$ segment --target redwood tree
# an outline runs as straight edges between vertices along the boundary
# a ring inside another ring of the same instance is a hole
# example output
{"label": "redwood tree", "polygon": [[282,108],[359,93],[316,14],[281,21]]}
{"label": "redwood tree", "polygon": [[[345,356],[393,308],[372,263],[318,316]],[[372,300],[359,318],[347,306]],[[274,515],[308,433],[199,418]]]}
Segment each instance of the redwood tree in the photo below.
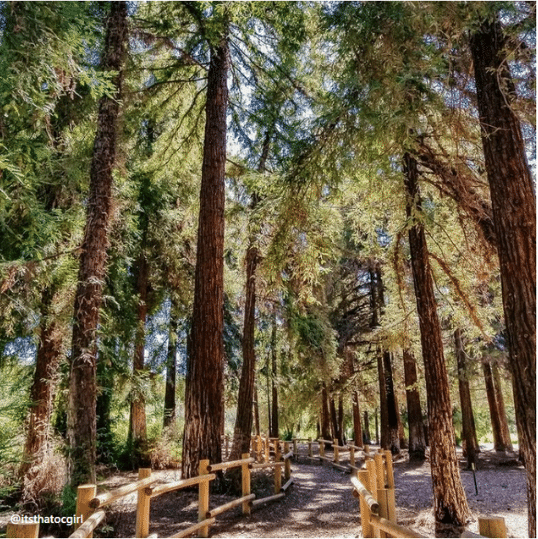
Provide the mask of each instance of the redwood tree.
{"label": "redwood tree", "polygon": [[103,285],[106,274],[108,231],[111,210],[113,171],[116,157],[117,120],[119,116],[124,64],[128,32],[127,23],[127,4],[123,2],[111,2],[109,16],[107,20],[104,54],[102,62],[103,70],[111,72],[115,95],[105,95],[100,99],[97,126],[90,172],[90,191],[87,206],[87,218],[82,247],[74,309],[74,317],[70,366],[68,422],[69,458],[68,463],[70,482],[73,486],[87,482],[95,483],[96,433],[96,375],[97,333]]}
{"label": "redwood tree", "polygon": [[514,101],[515,91],[510,72],[505,39],[500,22],[488,20],[483,22],[479,28],[471,37],[471,47],[486,169],[491,195],[494,224],[500,263],[503,304],[509,353],[509,363],[513,378],[516,414],[520,444],[527,473],[527,489],[529,513],[529,537],[536,535],[536,294],[536,206],[533,180],[526,160],[524,143],[519,120],[510,104]]}
{"label": "redwood tree", "polygon": [[411,225],[409,229],[409,241],[414,285],[419,323],[427,393],[431,469],[434,499],[434,509],[436,536],[459,535],[470,514],[461,480],[455,448],[455,438],[452,420],[452,410],[448,377],[443,350],[442,334],[438,315],[424,226],[419,217],[421,210],[421,203],[418,185],[417,160],[407,152],[404,157],[404,180],[406,191],[406,212]]}
{"label": "redwood tree", "polygon": [[185,478],[197,476],[200,459],[208,459],[213,463],[221,462],[221,427],[224,415],[223,404],[224,349],[223,338],[223,278],[226,140],[226,118],[228,99],[227,78],[230,64],[227,23],[224,19],[220,25],[219,37],[206,35],[210,51],[206,104],[206,116],[201,183],[194,298],[190,344],[187,366],[182,471]]}

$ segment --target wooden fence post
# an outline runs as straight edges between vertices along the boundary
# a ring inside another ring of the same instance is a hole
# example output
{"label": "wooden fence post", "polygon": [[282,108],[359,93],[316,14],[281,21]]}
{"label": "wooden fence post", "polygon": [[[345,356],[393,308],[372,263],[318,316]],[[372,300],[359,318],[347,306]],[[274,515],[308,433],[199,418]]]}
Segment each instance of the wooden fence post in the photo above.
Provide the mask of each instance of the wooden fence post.
{"label": "wooden fence post", "polygon": [[387,488],[393,489],[395,488],[394,475],[392,455],[391,450],[387,450],[383,453],[385,454],[386,470]]}
{"label": "wooden fence post", "polygon": [[386,484],[385,483],[385,474],[383,457],[383,453],[375,453],[374,458],[375,466],[377,478],[377,484],[378,488],[385,488]]}
{"label": "wooden fence post", "polygon": [[[380,517],[384,518],[392,522],[396,523],[395,500],[395,493],[394,489],[378,488],[377,491],[377,501],[379,505],[379,513]],[[390,535],[385,532],[380,532],[380,537],[390,537]]]}
{"label": "wooden fence post", "polygon": [[308,443],[308,453],[309,457],[313,457],[312,442],[312,438],[309,438]]}
{"label": "wooden fence post", "polygon": [[259,462],[263,462],[263,451],[262,438],[259,434],[257,437],[257,461]]}
{"label": "wooden fence post", "polygon": [[[140,538],[146,538],[149,534],[150,512],[150,503],[151,497],[147,495],[144,488],[138,490],[137,495],[138,496],[137,501],[136,526],[135,537]],[[138,480],[144,479],[151,476],[151,468],[139,468]]]}
{"label": "wooden fence post", "polygon": [[[284,465],[285,474],[284,472],[285,481],[287,481],[291,476],[291,459],[286,457]],[[286,456],[289,452],[289,443],[285,441],[284,446],[284,453]]]}
{"label": "wooden fence post", "polygon": [[369,458],[370,458],[370,446],[366,444],[364,446],[365,461],[366,460]]}
{"label": "wooden fence post", "polygon": [[[241,465],[242,469],[242,497],[247,496],[251,494],[251,479],[249,465],[248,463],[244,463]],[[242,503],[242,511],[244,515],[251,515],[251,509],[250,500]],[[242,459],[248,459],[250,456],[249,452],[242,454]]]}
{"label": "wooden fence post", "polygon": [[500,517],[496,517],[482,518],[478,517],[479,530],[479,534],[485,537],[492,538],[507,538],[507,531],[504,518]]}
{"label": "wooden fence post", "polygon": [[[362,529],[362,534],[364,538],[372,537],[372,526],[370,522],[370,509],[368,504],[363,496],[359,496],[360,509]],[[360,470],[357,474],[358,478],[367,489],[370,490],[369,485],[369,474],[368,470]]]}
{"label": "wooden fence post", "polygon": [[9,522],[7,525],[6,536],[8,538],[39,538],[39,522],[33,523],[13,523]]}
{"label": "wooden fence post", "polygon": [[355,466],[355,449],[352,445],[349,449],[350,451],[350,466]]}
{"label": "wooden fence post", "polygon": [[[369,480],[368,489],[374,498],[377,496],[377,488],[378,482],[377,484],[378,478],[377,480],[376,465],[374,461],[370,459],[366,462],[367,472],[368,470]],[[372,526],[372,532],[371,537],[380,537],[379,528]]]}
{"label": "wooden fence post", "polygon": [[[318,441],[319,447],[319,453],[320,457],[324,457],[325,455],[325,445],[324,441]],[[323,466],[323,461],[321,458],[321,463]]]}
{"label": "wooden fence post", "polygon": [[339,440],[335,439],[333,441],[333,449],[334,459],[334,463],[338,464],[339,462],[339,450],[338,441]]}
{"label": "wooden fence post", "polygon": [[[95,511],[90,506],[90,502],[96,495],[96,485],[92,484],[86,484],[78,486],[77,491],[76,512],[76,516],[78,517],[82,516],[82,522],[75,522],[74,527],[76,529]],[[91,534],[87,537],[93,537],[93,534]]]}
{"label": "wooden fence post", "polygon": [[275,465],[274,480],[274,490],[275,494],[279,494],[281,490],[281,470],[282,464],[280,463]]}
{"label": "wooden fence post", "polygon": [[[209,480],[205,480],[199,483],[199,510],[198,521],[200,522],[206,519],[207,512],[209,511]],[[209,459],[204,459],[199,461],[199,475],[204,475],[208,474]],[[200,537],[207,538],[209,534],[209,526],[205,526],[199,529]]]}

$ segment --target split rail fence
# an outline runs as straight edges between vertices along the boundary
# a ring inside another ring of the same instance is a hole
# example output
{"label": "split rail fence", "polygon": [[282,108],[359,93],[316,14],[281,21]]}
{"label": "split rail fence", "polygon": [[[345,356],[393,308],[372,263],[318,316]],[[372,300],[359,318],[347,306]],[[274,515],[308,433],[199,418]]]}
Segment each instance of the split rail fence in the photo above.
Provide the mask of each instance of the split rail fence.
{"label": "split rail fence", "polygon": [[[290,450],[290,443],[274,438],[254,436],[251,442],[251,453],[245,453],[240,460],[211,464],[206,460],[200,461],[199,476],[174,482],[157,484],[158,478],[151,475],[151,469],[140,469],[138,481],[121,487],[116,490],[96,495],[96,485],[82,485],[78,487],[76,515],[82,515],[82,523],[69,538],[84,538],[93,537],[93,532],[106,516],[104,507],[135,492],[138,493],[135,538],[149,537],[151,499],[168,492],[198,485],[198,522],[172,536],[176,538],[189,536],[197,532],[199,537],[208,537],[210,528],[216,521],[217,516],[241,504],[243,515],[249,515],[253,507],[283,498],[293,482],[291,475],[291,458],[299,459],[302,455],[310,460],[318,460],[322,463],[327,462],[338,469],[351,473],[353,494],[359,501],[363,537],[404,537],[415,538],[426,537],[415,530],[399,525],[396,520],[395,487],[391,451],[370,452],[370,446],[358,447],[351,443],[341,447],[336,440],[292,439],[293,449]],[[242,497],[210,510],[210,482],[216,478],[216,472],[241,467],[242,485]],[[251,491],[251,470],[274,468],[274,495],[258,499]],[[507,530],[503,518],[478,518],[480,535],[465,531],[462,537],[507,537]],[[38,538],[39,524],[8,524],[7,537]],[[223,452],[224,459],[229,455],[229,438],[225,436]],[[340,459],[343,452],[349,452],[349,464],[342,464]],[[301,455],[299,443],[306,444],[307,454]],[[327,445],[333,452],[332,458],[325,453]],[[282,485],[282,466],[284,470],[285,485]],[[362,460],[362,465],[358,466],[357,458]],[[313,453],[317,444],[318,454]]]}
{"label": "split rail fence", "polygon": [[[172,536],[174,538],[187,537],[197,532],[197,537],[208,537],[210,528],[216,521],[217,516],[241,504],[243,515],[249,515],[252,508],[283,498],[293,482],[291,475],[291,460],[293,453],[288,442],[283,442],[277,439],[271,439],[267,446],[267,450],[260,463],[248,453],[243,454],[241,459],[214,464],[210,464],[208,460],[200,460],[199,476],[172,482],[158,484],[159,478],[153,475],[150,468],[139,468],[138,481],[108,492],[97,495],[97,488],[95,484],[80,485],[77,490],[76,516],[82,516],[82,522],[69,537],[74,538],[93,538],[93,532],[105,518],[106,514],[105,508],[114,502],[136,492],[137,500],[135,538],[149,538],[151,500],[163,494],[177,490],[198,485],[198,522]],[[210,482],[216,479],[216,472],[232,469],[241,467],[242,496],[216,508],[210,509]],[[253,470],[274,468],[274,495],[257,499],[255,494],[251,492],[251,475]],[[7,538],[23,537],[36,539],[39,535],[39,524],[10,524],[7,529]],[[269,460],[271,452],[275,457],[273,461]],[[284,484],[282,484],[282,470],[284,474]],[[225,454],[229,453],[226,446]]]}

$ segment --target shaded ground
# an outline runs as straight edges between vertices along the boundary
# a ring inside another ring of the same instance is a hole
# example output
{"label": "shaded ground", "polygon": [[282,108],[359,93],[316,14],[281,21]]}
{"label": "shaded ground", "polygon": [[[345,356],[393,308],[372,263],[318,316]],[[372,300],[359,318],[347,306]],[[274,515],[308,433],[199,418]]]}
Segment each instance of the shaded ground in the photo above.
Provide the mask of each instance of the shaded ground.
{"label": "shaded ground", "polygon": [[[254,509],[251,515],[244,517],[238,507],[217,517],[217,522],[211,529],[211,537],[361,537],[360,520],[357,500],[353,498],[349,475],[334,468],[327,463],[322,466],[315,460],[312,464],[303,457],[299,463],[292,463],[293,485],[284,499]],[[492,451],[482,451],[480,469],[476,473],[478,496],[475,490],[472,472],[465,470],[463,459],[461,475],[474,518],[468,529],[477,533],[476,516],[502,516],[506,520],[509,537],[527,537],[527,518],[524,468],[516,464],[513,458],[501,457]],[[411,465],[404,458],[395,462],[397,517],[400,524],[411,527],[427,536],[433,536],[432,493],[429,463],[418,466]],[[170,493],[152,500],[150,534],[160,537],[169,537],[197,521],[197,489]],[[113,505],[105,523],[96,530],[95,537],[134,537],[136,510],[136,495],[132,495]],[[252,489],[259,498],[274,494],[272,472],[256,470],[252,476]],[[136,474],[121,473],[110,477],[99,485],[99,491],[109,490],[136,480]],[[214,508],[235,498],[231,495],[211,493],[210,508]],[[174,481],[180,478],[179,470],[153,472],[162,481]],[[8,517],[0,519],[0,527],[4,522]]]}

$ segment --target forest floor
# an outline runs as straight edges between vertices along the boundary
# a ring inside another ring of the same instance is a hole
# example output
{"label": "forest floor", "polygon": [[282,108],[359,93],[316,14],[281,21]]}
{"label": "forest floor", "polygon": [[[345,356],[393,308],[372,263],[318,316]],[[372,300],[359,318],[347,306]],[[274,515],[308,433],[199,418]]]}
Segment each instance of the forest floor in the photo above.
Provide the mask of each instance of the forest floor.
{"label": "forest floor", "polygon": [[[323,465],[300,456],[299,462],[292,462],[292,476],[294,481],[285,498],[254,509],[251,515],[244,517],[239,506],[218,516],[210,531],[211,537],[324,537],[343,538],[362,537],[358,501],[353,497],[349,475],[334,468],[328,462]],[[476,494],[472,471],[465,470],[465,461],[460,457],[462,480],[473,516],[467,529],[478,534],[477,516],[499,516],[505,518],[509,537],[528,537],[525,479],[525,470],[517,463],[515,454],[500,454],[483,448],[476,476],[478,494]],[[419,465],[409,464],[404,451],[394,464],[396,492],[397,518],[399,524],[412,528],[428,537],[433,537],[432,492],[429,462]],[[150,532],[154,537],[169,537],[197,522],[197,489],[172,492],[153,499],[151,503]],[[136,494],[132,494],[111,506],[104,523],[95,531],[95,537],[133,537],[135,532],[136,508]],[[257,470],[252,475],[252,490],[258,498],[273,495],[273,471]],[[122,485],[136,481],[136,474],[122,472],[110,475],[99,483],[99,492],[114,489]],[[180,470],[153,471],[161,483],[180,480]],[[238,496],[210,493],[210,508],[218,507]],[[10,515],[0,515],[0,536],[4,528]],[[55,533],[56,538],[63,535]]]}
{"label": "forest floor", "polygon": [[[251,516],[243,517],[239,507],[218,516],[215,525],[211,527],[210,536],[215,537],[362,537],[357,499],[353,498],[349,475],[337,470],[327,463],[322,466],[315,461],[311,465],[307,459],[292,463],[292,475],[294,483],[284,499],[253,509]],[[515,460],[515,455],[498,454],[490,450],[482,450],[477,476],[478,496],[476,492],[472,472],[465,469],[465,461],[461,458],[461,474],[469,505],[473,514],[468,530],[478,533],[477,516],[500,516],[505,518],[509,537],[528,537],[525,480],[525,471]],[[415,529],[426,536],[433,537],[432,492],[429,462],[418,466],[409,463],[406,458],[400,458],[394,463],[398,523]],[[169,537],[197,521],[197,491],[180,491],[164,495],[152,501],[150,534],[155,534],[159,537]],[[133,497],[116,506],[107,519],[108,537],[134,537],[136,501]],[[252,490],[259,497],[272,495],[273,479],[269,472],[256,471],[252,477]],[[110,477],[103,485],[111,489],[136,479],[135,474]],[[219,506],[235,498],[226,494],[211,494],[211,508]],[[180,471],[155,471],[165,481],[178,480]]]}

